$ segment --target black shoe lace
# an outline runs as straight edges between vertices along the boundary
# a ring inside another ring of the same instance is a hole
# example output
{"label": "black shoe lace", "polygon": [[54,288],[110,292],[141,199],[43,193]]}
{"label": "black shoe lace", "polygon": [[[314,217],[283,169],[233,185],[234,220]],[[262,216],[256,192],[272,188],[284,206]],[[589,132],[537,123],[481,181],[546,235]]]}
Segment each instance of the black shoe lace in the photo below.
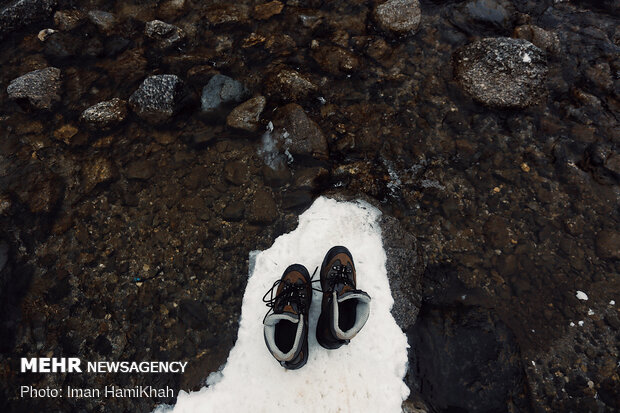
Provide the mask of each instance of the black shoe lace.
{"label": "black shoe lace", "polygon": [[328,292],[332,292],[337,284],[342,284],[347,285],[354,286],[352,278],[350,277],[352,274],[352,270],[351,266],[347,265],[334,265],[327,280]]}
{"label": "black shoe lace", "polygon": [[[293,284],[287,280],[283,281],[281,279],[275,281],[271,289],[266,292],[262,299],[263,301],[270,309],[264,317],[263,321],[273,312],[279,307],[283,307],[288,304],[297,304],[298,311],[304,313],[307,302],[306,295],[306,284]],[[311,277],[310,284],[315,283],[321,280],[312,280],[318,268],[317,266]],[[279,294],[275,295],[278,287],[282,282],[284,282],[284,286]],[[312,290],[320,291],[322,290],[312,287]]]}

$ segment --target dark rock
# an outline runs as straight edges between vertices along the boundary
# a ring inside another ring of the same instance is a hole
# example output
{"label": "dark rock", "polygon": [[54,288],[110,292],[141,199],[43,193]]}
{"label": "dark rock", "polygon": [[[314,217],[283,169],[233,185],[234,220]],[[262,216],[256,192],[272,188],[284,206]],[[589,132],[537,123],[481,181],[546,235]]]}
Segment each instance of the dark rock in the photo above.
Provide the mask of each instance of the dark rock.
{"label": "dark rock", "polygon": [[185,38],[185,32],[178,27],[159,20],[154,20],[146,23],[144,32],[146,36],[155,41],[158,47],[162,49],[166,49],[176,45]]}
{"label": "dark rock", "polygon": [[56,174],[51,173],[47,174],[29,174],[25,181],[20,182],[20,187],[15,189],[21,202],[26,203],[31,213],[50,213],[55,209],[61,199],[64,187],[62,180]]}
{"label": "dark rock", "polygon": [[248,215],[249,222],[260,224],[268,224],[274,221],[278,216],[277,206],[271,194],[265,190],[257,190],[254,195]]}
{"label": "dark rock", "polygon": [[146,180],[152,177],[155,172],[153,163],[151,161],[143,160],[139,160],[131,163],[127,169],[127,178],[132,179],[139,179]]}
{"label": "dark rock", "polygon": [[424,306],[415,325],[407,334],[412,347],[409,376],[413,379],[415,388],[419,391],[426,402],[435,411],[456,411],[483,412],[512,410],[508,406],[516,407],[514,411],[528,411],[524,369],[520,360],[520,352],[513,334],[505,324],[487,310],[472,307],[446,308]]}
{"label": "dark rock", "polygon": [[516,11],[512,3],[508,0],[470,0],[465,3],[457,5],[450,19],[453,24],[464,31],[469,34],[481,33],[491,33],[495,32],[505,35],[509,34],[512,30],[515,20],[515,15]]}
{"label": "dark rock", "polygon": [[71,124],[66,124],[55,130],[53,134],[54,138],[65,143],[65,144],[69,145],[73,143],[73,138],[78,134],[79,130],[78,128]]}
{"label": "dark rock", "polygon": [[596,249],[597,253],[601,258],[610,259],[620,259],[620,232],[608,229],[604,229],[597,234],[596,239]]}
{"label": "dark rock", "polygon": [[295,103],[291,103],[279,109],[274,120],[275,131],[274,136],[282,149],[282,153],[287,150],[294,155],[312,156],[316,158],[324,159],[327,158],[328,152],[327,142],[325,137],[316,123],[308,117],[302,107]]}
{"label": "dark rock", "polygon": [[58,58],[64,58],[77,56],[85,52],[83,44],[81,40],[67,33],[57,32],[55,31],[47,36],[44,41],[44,50],[46,55]]}
{"label": "dark rock", "polygon": [[249,9],[246,5],[240,4],[220,4],[209,7],[205,14],[206,20],[212,25],[216,26],[224,24],[246,23],[249,19]]}
{"label": "dark rock", "polygon": [[257,131],[259,127],[259,119],[266,105],[266,99],[262,96],[258,96],[249,100],[234,108],[227,117],[227,125],[233,128],[245,130],[251,132]]}
{"label": "dark rock", "polygon": [[341,47],[328,45],[329,46],[320,46],[312,51],[312,56],[322,69],[329,73],[334,74],[349,73],[354,72],[358,69],[360,62],[356,55],[349,51]]}
{"label": "dark rock", "polygon": [[326,168],[318,167],[311,168],[307,168],[300,170],[295,173],[294,182],[294,186],[298,188],[308,188],[314,190],[316,189],[320,182],[319,181],[327,179],[329,173]]}
{"label": "dark rock", "polygon": [[222,213],[222,217],[226,220],[235,222],[243,219],[245,208],[245,204],[241,201],[237,201],[229,204],[225,207]]}
{"label": "dark rock", "polygon": [[291,178],[291,173],[289,168],[285,165],[280,163],[281,164],[277,164],[275,169],[267,165],[264,166],[262,170],[264,180],[266,185],[273,187],[279,187],[283,186],[289,182]]}
{"label": "dark rock", "polygon": [[280,14],[284,7],[283,3],[277,0],[272,1],[267,3],[256,5],[254,8],[254,18],[261,20],[266,20],[270,18],[275,15]]}
{"label": "dark rock", "polygon": [[181,321],[190,328],[197,329],[203,329],[208,327],[209,321],[209,315],[207,306],[197,301],[189,299],[182,299],[179,305],[178,315]]}
{"label": "dark rock", "polygon": [[0,6],[0,38],[6,34],[25,27],[36,22],[43,20],[51,15],[52,10],[57,4],[56,0],[11,0],[2,2]]}
{"label": "dark rock", "polygon": [[551,55],[559,54],[561,50],[561,46],[559,38],[555,32],[545,30],[535,25],[525,25],[517,27],[514,31],[513,36],[517,38],[527,40],[547,53]]}
{"label": "dark rock", "polygon": [[248,93],[242,83],[224,75],[218,74],[211,78],[207,85],[203,88],[201,100],[203,112],[207,114],[216,114],[223,110],[231,104],[241,102]]}
{"label": "dark rock", "polygon": [[506,220],[499,216],[494,215],[487,220],[483,226],[483,230],[486,242],[494,249],[500,249],[509,243],[510,239]]}
{"label": "dark rock", "polygon": [[388,215],[382,214],[380,221],[383,243],[386,254],[386,268],[394,303],[391,312],[400,328],[405,331],[414,324],[421,306],[422,290],[422,278],[425,268],[425,262],[422,249],[414,236],[405,230],[398,220]]}
{"label": "dark rock", "polygon": [[265,81],[265,94],[270,97],[274,97],[286,101],[295,101],[306,98],[309,94],[318,90],[317,86],[310,81],[307,77],[294,70],[283,68],[270,74]]}
{"label": "dark rock", "polygon": [[62,31],[70,31],[80,26],[84,21],[86,16],[79,10],[59,10],[54,13],[54,22],[57,28]]}
{"label": "dark rock", "polygon": [[93,127],[102,128],[107,128],[122,122],[125,118],[127,114],[127,105],[125,101],[118,98],[115,98],[111,100],[98,103],[86,109],[81,115],[81,119]]}
{"label": "dark rock", "polygon": [[103,184],[113,181],[117,176],[117,172],[112,162],[108,158],[99,157],[85,164],[82,170],[83,179],[85,192],[88,193],[99,184]]}
{"label": "dark rock", "polygon": [[313,198],[312,194],[307,190],[300,189],[298,190],[287,191],[283,194],[282,201],[282,208],[287,209],[294,209],[302,207],[308,205],[312,202]]}
{"label": "dark rock", "polygon": [[39,109],[51,109],[53,103],[61,100],[60,96],[61,86],[61,73],[60,69],[53,67],[46,67],[48,68],[32,71],[11,81],[7,89],[7,93],[11,99],[27,99],[32,106]]}
{"label": "dark rock", "polygon": [[417,31],[421,18],[421,12],[418,0],[390,0],[377,6],[374,10],[373,15],[374,19],[381,28],[386,31],[390,31],[399,34],[404,34]]}
{"label": "dark rock", "polygon": [[110,34],[113,30],[115,26],[116,22],[115,16],[111,13],[99,10],[95,10],[88,12],[88,18],[102,33],[106,34]]}
{"label": "dark rock", "polygon": [[146,78],[139,88],[130,96],[129,103],[133,110],[142,118],[153,123],[162,123],[168,120],[178,112],[183,92],[183,82],[176,75],[168,74],[166,75],[156,75]]}
{"label": "dark rock", "polygon": [[453,57],[455,77],[466,92],[479,102],[491,106],[503,108],[523,108],[538,103],[545,90],[544,84],[547,76],[547,65],[544,52],[526,40],[506,38],[487,38],[472,43],[459,49]]}
{"label": "dark rock", "polygon": [[248,167],[245,163],[238,161],[229,162],[225,165],[224,170],[224,175],[227,180],[235,185],[241,185],[247,182],[248,178]]}
{"label": "dark rock", "polygon": [[5,241],[0,241],[0,272],[3,270],[8,260],[8,256],[9,250],[8,245]]}

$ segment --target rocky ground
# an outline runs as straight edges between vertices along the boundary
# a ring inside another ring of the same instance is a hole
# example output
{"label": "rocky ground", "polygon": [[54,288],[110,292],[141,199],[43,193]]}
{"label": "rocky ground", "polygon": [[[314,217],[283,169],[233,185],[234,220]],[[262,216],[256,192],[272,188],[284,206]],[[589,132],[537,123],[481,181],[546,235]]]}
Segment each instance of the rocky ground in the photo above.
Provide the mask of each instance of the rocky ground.
{"label": "rocky ground", "polygon": [[[368,198],[382,208],[393,236],[385,241],[396,260],[393,268],[397,318],[412,344],[407,382],[413,392],[403,408],[408,411],[542,411],[605,412],[620,409],[619,332],[620,266],[619,185],[620,181],[620,8],[613,0],[317,1],[114,1],[23,0],[0,2],[0,124],[0,334],[2,411],[148,411],[166,399],[18,399],[19,385],[93,387],[137,384],[195,389],[224,362],[235,340],[250,251],[267,248],[276,236],[295,228],[297,215],[321,193]],[[77,356],[85,360],[188,360],[190,371],[183,375],[18,374],[19,357]]]}

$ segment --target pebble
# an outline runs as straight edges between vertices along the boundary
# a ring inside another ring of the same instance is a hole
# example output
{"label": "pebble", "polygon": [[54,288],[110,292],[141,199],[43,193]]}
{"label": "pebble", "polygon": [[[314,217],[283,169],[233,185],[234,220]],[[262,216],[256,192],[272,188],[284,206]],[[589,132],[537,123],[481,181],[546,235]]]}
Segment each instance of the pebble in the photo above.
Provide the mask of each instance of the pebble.
{"label": "pebble", "polygon": [[492,107],[507,108],[523,108],[538,103],[545,92],[544,85],[548,71],[546,59],[543,51],[526,40],[501,37],[499,38],[487,38],[473,42],[457,50],[453,56],[456,79],[463,89],[477,101]]}
{"label": "pebble", "polygon": [[318,90],[317,86],[311,82],[309,78],[294,70],[286,68],[281,68],[267,76],[265,83],[265,94],[270,97],[274,97],[281,100],[288,101],[297,101],[306,98],[309,94]]}
{"label": "pebble", "polygon": [[81,11],[77,10],[60,10],[55,12],[54,17],[54,22],[57,28],[62,31],[70,31],[78,27],[83,23],[86,16]]}
{"label": "pebble", "polygon": [[277,0],[275,0],[270,2],[262,4],[256,5],[254,8],[254,17],[259,20],[266,20],[270,18],[275,15],[277,15],[281,13],[284,7],[283,3]]}
{"label": "pebble", "polygon": [[507,0],[470,0],[455,7],[450,20],[457,27],[469,34],[473,34],[481,32],[485,32],[505,34],[509,34],[513,27],[516,11],[511,1]]}
{"label": "pebble", "polygon": [[523,25],[517,27],[514,31],[513,36],[517,38],[526,40],[543,50],[548,54],[552,55],[560,53],[561,49],[561,45],[558,36],[554,32],[545,30],[535,25]]}
{"label": "pebble", "polygon": [[216,113],[228,104],[241,102],[247,93],[245,88],[242,83],[224,75],[218,74],[210,79],[208,83],[203,89],[201,99],[203,113],[211,114]]}
{"label": "pebble", "polygon": [[271,194],[265,190],[259,189],[254,195],[248,216],[249,222],[260,224],[267,224],[273,222],[278,216],[277,206]]}
{"label": "pebble", "polygon": [[162,49],[166,49],[174,46],[183,40],[186,36],[184,31],[178,27],[159,20],[154,20],[146,23],[144,32],[146,36],[155,41],[158,47]]}
{"label": "pebble", "polygon": [[61,84],[61,73],[60,69],[53,67],[46,68],[37,70],[30,72],[11,81],[7,89],[7,93],[11,99],[27,99],[32,106],[38,109],[51,109],[53,103],[61,100],[60,96]]}
{"label": "pebble", "polygon": [[112,100],[100,102],[88,108],[82,113],[81,118],[84,122],[88,123],[90,126],[100,128],[107,128],[115,125],[121,122],[126,118],[127,112],[127,104],[125,101],[118,98],[113,98]]}
{"label": "pebble", "polygon": [[328,148],[326,139],[323,133],[317,124],[308,116],[300,105],[292,103],[278,109],[274,121],[275,131],[275,135],[282,148],[289,151],[294,155],[299,155],[310,156],[321,159],[326,159],[328,155]]}
{"label": "pebble", "polygon": [[116,170],[110,159],[102,157],[99,157],[87,163],[86,163],[82,170],[83,180],[86,194],[96,187],[94,186],[112,181],[116,176]]}
{"label": "pebble", "polygon": [[226,121],[228,126],[233,128],[245,130],[251,132],[257,131],[259,127],[259,118],[265,107],[266,103],[266,98],[263,96],[257,96],[243,103],[232,110],[228,116]]}
{"label": "pebble", "polygon": [[378,25],[384,30],[393,32],[397,34],[405,34],[417,31],[421,18],[421,10],[418,0],[390,0],[377,6],[374,10],[373,16]]}
{"label": "pebble", "polygon": [[139,88],[130,96],[129,103],[132,109],[143,119],[152,123],[164,123],[177,113],[183,91],[183,82],[176,75],[168,74],[156,75],[146,78]]}
{"label": "pebble", "polygon": [[89,12],[88,13],[88,18],[99,30],[105,34],[110,34],[114,28],[116,21],[115,16],[111,13],[99,10],[94,10]]}

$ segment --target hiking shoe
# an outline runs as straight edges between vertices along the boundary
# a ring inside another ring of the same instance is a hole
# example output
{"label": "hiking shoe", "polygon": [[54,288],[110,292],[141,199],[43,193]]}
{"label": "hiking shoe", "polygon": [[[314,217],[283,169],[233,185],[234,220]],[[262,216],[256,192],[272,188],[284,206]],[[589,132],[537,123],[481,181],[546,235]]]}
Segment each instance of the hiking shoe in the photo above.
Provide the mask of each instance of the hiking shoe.
{"label": "hiking shoe", "polygon": [[288,369],[297,369],[306,364],[308,357],[308,317],[312,296],[312,290],[310,276],[306,268],[298,263],[288,267],[282,276],[264,296],[263,300],[270,309],[263,320],[264,328],[264,338],[267,346],[272,355],[279,361],[282,366]]}
{"label": "hiking shoe", "polygon": [[320,275],[321,288],[323,293],[321,312],[317,325],[316,338],[320,345],[328,349],[335,349],[349,342],[361,329],[368,319],[370,310],[370,298],[367,293],[356,288],[356,273],[352,255],[347,248],[339,245],[330,249],[323,260]]}

